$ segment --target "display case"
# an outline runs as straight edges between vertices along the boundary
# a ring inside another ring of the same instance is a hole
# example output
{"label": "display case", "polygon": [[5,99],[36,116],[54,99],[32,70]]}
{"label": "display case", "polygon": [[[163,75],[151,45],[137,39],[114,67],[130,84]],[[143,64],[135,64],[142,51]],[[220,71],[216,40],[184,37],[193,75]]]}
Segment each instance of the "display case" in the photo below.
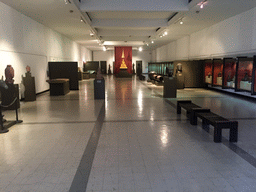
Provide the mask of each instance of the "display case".
{"label": "display case", "polygon": [[205,76],[204,74],[205,79],[205,83],[208,84],[212,84],[212,60],[205,60],[205,68],[204,72]]}
{"label": "display case", "polygon": [[214,59],[213,62],[213,85],[216,86],[222,86],[223,69],[223,60],[219,59]]}
{"label": "display case", "polygon": [[252,95],[256,95],[256,55],[254,55],[253,60],[253,68],[252,79],[252,83],[253,85],[252,88],[253,86]]}
{"label": "display case", "polygon": [[238,60],[236,68],[237,70],[237,77],[235,90],[238,91],[247,91],[251,92],[252,90],[252,81],[253,63],[253,58],[243,58],[239,57]]}
{"label": "display case", "polygon": [[155,71],[157,74],[165,76],[167,75],[166,72],[166,68],[168,68],[168,69],[173,71],[174,67],[174,66],[173,62],[156,62],[154,63],[148,63],[148,69],[149,73],[151,71]]}
{"label": "display case", "polygon": [[235,87],[236,70],[236,59],[230,58],[224,58],[223,61],[223,87],[221,88],[228,89],[226,88],[230,88],[234,89]]}

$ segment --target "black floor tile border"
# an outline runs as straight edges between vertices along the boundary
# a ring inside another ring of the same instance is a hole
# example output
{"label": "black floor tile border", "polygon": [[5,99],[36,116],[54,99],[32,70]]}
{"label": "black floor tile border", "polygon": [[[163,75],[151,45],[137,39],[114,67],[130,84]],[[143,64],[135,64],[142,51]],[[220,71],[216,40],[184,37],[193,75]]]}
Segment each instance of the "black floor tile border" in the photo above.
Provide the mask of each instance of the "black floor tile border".
{"label": "black floor tile border", "polygon": [[223,144],[234,152],[238,155],[243,159],[249,163],[256,168],[256,158],[251,155],[241,148],[239,147],[235,144],[228,141],[228,139],[224,138],[222,138],[222,144]]}
{"label": "black floor tile border", "polygon": [[39,124],[37,125],[50,124],[77,124],[90,123],[94,123],[97,121],[69,121],[65,122],[26,122],[18,125],[35,125]]}
{"label": "black floor tile border", "polygon": [[101,132],[103,124],[105,117],[105,104],[104,102],[102,106],[96,122],[92,132],[86,148],[82,157],[76,173],[71,185],[69,192],[85,192],[87,187],[88,179],[89,181],[90,172],[92,167],[93,161],[96,151]]}

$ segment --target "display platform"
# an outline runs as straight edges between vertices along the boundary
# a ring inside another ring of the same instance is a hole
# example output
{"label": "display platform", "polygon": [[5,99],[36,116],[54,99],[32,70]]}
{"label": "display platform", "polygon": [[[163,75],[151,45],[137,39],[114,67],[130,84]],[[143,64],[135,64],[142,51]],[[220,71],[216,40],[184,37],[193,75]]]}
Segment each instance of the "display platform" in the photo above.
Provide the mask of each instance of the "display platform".
{"label": "display platform", "polygon": [[251,95],[251,93],[247,91],[243,91],[235,92],[235,90],[231,88],[229,89],[223,89],[220,87],[213,87],[209,85],[207,89],[213,90],[228,94],[238,97],[252,101],[255,101],[256,103],[256,95]]}
{"label": "display platform", "polygon": [[114,75],[117,77],[120,78],[132,78],[133,75],[129,73],[128,73],[127,69],[120,69],[119,73]]}
{"label": "display platform", "polygon": [[47,81],[50,85],[50,95],[53,96],[64,95],[70,92],[69,85],[69,79],[50,79],[52,80],[47,80]]}

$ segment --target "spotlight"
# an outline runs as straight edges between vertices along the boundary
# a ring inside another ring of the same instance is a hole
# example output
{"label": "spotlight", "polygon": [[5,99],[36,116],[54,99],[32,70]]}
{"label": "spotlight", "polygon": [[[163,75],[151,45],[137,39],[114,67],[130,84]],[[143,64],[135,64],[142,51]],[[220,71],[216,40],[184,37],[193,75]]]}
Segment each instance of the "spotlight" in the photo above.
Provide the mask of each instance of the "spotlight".
{"label": "spotlight", "polygon": [[181,26],[183,23],[182,19],[180,22]]}
{"label": "spotlight", "polygon": [[80,16],[80,21],[85,23],[84,19],[81,17]]}
{"label": "spotlight", "polygon": [[200,6],[201,10],[202,9],[204,5],[202,3]]}
{"label": "spotlight", "polygon": [[64,0],[65,4],[71,4],[71,1],[69,0]]}
{"label": "spotlight", "polygon": [[139,51],[142,51],[142,47],[139,47]]}
{"label": "spotlight", "polygon": [[153,44],[154,42],[152,39],[151,43]]}
{"label": "spotlight", "polygon": [[103,51],[106,51],[107,49],[104,45],[103,47]]}
{"label": "spotlight", "polygon": [[168,34],[166,30],[164,33],[164,35],[167,35]]}
{"label": "spotlight", "polygon": [[160,35],[160,39],[161,38],[164,36]]}

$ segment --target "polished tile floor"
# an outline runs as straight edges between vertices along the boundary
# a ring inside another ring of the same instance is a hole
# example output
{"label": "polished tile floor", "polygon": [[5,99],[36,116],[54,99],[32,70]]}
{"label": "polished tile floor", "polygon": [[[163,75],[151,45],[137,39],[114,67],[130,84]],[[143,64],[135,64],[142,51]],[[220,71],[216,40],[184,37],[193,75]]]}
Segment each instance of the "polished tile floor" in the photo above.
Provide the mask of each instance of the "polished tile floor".
{"label": "polished tile floor", "polygon": [[[235,192],[256,191],[256,110],[255,103],[251,102],[213,91],[201,89],[189,89],[179,90],[175,99],[163,99],[163,88],[144,81],[139,81],[135,76],[131,79],[117,79],[112,76],[105,76],[106,92],[106,100],[94,100],[93,79],[80,81],[80,90],[71,92],[64,96],[49,96],[49,92],[40,95],[35,102],[21,102],[19,113],[20,117],[24,122],[11,127],[8,133],[0,134],[0,192],[56,192],[111,191],[150,192],[197,192],[220,191]],[[196,126],[190,125],[183,110],[181,115],[176,114],[176,103],[177,99],[189,99],[198,105],[209,108],[214,112],[225,117],[239,122],[239,137],[237,143],[232,144],[228,142],[228,131],[223,130],[223,143],[213,143],[212,127],[208,133],[201,128],[201,122]],[[5,111],[4,115],[7,120],[15,119],[15,111]]]}

